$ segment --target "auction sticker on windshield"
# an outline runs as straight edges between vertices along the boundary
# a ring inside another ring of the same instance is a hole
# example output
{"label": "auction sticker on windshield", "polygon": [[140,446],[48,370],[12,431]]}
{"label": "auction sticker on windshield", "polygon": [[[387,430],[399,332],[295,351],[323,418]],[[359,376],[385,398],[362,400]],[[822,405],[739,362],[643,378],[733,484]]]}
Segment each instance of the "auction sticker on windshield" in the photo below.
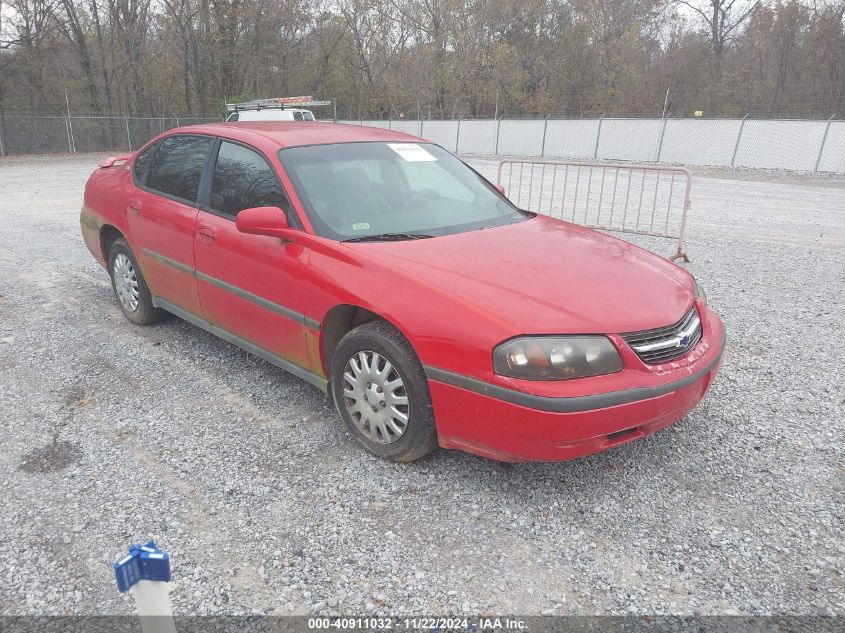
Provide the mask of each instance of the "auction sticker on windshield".
{"label": "auction sticker on windshield", "polygon": [[407,162],[428,162],[437,161],[437,159],[420,145],[412,143],[387,143],[389,147]]}

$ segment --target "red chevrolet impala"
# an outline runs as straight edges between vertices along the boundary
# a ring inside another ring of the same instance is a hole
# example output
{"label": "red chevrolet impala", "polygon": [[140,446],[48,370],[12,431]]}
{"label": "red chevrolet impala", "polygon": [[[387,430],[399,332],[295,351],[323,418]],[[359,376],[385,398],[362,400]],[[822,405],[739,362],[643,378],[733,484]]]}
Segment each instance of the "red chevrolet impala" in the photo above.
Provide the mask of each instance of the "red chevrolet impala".
{"label": "red chevrolet impala", "polygon": [[415,137],[380,129],[324,123],[256,122],[194,126],[168,131],[132,155],[104,160],[86,183],[81,229],[88,248],[109,273],[120,308],[131,322],[144,326],[170,312],[329,392],[350,434],[372,453],[396,461],[416,460],[438,447],[457,448],[501,461],[562,460],[593,453],[649,434],[681,419],[701,400],[720,366],[725,330],[690,274],[669,261],[606,234],[520,210],[486,180],[443,148]]}

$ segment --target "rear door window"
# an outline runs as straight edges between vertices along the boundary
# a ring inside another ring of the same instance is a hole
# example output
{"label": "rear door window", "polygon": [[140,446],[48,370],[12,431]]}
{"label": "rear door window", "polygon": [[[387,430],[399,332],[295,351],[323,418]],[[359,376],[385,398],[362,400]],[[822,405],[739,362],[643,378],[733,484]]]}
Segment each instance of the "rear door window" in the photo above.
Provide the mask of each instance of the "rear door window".
{"label": "rear door window", "polygon": [[146,186],[158,192],[193,203],[196,201],[199,184],[208,155],[214,142],[211,137],[192,135],[176,135],[162,139],[149,170]]}
{"label": "rear door window", "polygon": [[275,173],[264,157],[254,150],[235,143],[221,141],[213,176],[211,192],[211,206],[214,210],[234,218],[240,211],[249,208],[265,206],[279,207],[287,211],[289,207],[286,196]]}

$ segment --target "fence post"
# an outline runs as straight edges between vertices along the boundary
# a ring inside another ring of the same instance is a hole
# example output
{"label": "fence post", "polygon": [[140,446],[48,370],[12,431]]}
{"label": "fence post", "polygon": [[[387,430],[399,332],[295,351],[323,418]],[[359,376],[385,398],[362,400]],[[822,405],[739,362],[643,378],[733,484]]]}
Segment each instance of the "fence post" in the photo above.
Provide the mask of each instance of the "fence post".
{"label": "fence post", "polygon": [[69,144],[71,149],[71,153],[75,153],[75,142],[73,133],[70,108],[69,107],[69,99],[67,90],[65,87],[65,92],[67,112],[67,123],[69,135]]}
{"label": "fence post", "polygon": [[72,148],[73,153],[77,153],[77,151],[75,145],[75,138],[73,129],[72,124],[72,117],[68,116],[68,123],[70,132],[70,136],[73,150]]}
{"label": "fence post", "polygon": [[391,130],[392,130],[392,115],[388,120],[388,129]]}
{"label": "fence post", "polygon": [[458,155],[460,134],[461,122],[463,118],[463,115],[461,115],[458,120],[457,123],[456,138],[455,149],[455,153]]}
{"label": "fence post", "polygon": [[497,125],[495,139],[495,144],[494,155],[498,155],[500,127],[501,127],[501,121],[504,116],[504,113],[497,118]]}
{"label": "fence post", "polygon": [[125,126],[126,130],[129,151],[132,152],[131,136],[128,121],[128,117],[124,115]]}
{"label": "fence post", "polygon": [[604,113],[599,120],[598,124],[596,140],[594,149],[594,153],[593,157],[594,161],[597,157],[597,155],[600,139],[601,129],[603,120],[605,117]]}
{"label": "fence post", "polygon": [[551,115],[547,115],[544,120],[543,134],[542,137],[540,157],[543,158],[545,154],[545,148],[547,131],[548,121]]}
{"label": "fence post", "polygon": [[[820,163],[831,123],[832,121],[837,115],[833,114],[827,121],[822,140],[820,146],[817,158],[814,169],[814,172],[818,172]],[[2,152],[2,144],[0,144],[0,152]]]}
{"label": "fence post", "polygon": [[734,149],[731,162],[731,167],[733,168],[735,164],[735,159],[737,154],[745,123],[746,119],[751,115],[748,113],[742,118]]}
{"label": "fence post", "polygon": [[2,133],[4,126],[4,119],[2,115],[0,115],[0,157],[5,156],[5,151],[3,143],[2,134]]}
{"label": "fence post", "polygon": [[73,154],[73,147],[71,138],[71,134],[69,124],[69,117],[65,117],[66,130],[68,145],[69,152]]}
{"label": "fence post", "polygon": [[662,150],[662,146],[666,127],[669,116],[663,117],[663,123],[661,127],[657,152],[656,158],[655,162],[659,163],[660,161]]}
{"label": "fence post", "polygon": [[421,138],[425,138],[423,136],[423,125],[425,118],[424,120],[424,117],[420,119],[419,126],[419,135]]}

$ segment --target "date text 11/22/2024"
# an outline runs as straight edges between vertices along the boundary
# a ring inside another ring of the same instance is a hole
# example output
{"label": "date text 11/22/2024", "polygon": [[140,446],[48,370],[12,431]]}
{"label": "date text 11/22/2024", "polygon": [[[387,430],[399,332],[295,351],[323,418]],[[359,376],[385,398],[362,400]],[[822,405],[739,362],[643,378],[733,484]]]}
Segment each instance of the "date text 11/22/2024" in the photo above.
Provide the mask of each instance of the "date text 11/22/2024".
{"label": "date text 11/22/2024", "polygon": [[472,631],[495,630],[527,630],[527,625],[523,620],[506,617],[490,617],[473,618],[459,617],[443,617],[373,618],[362,617],[340,618],[308,618],[308,628],[312,630],[346,630],[358,631],[369,630],[378,631],[395,629],[399,630],[420,631]]}

